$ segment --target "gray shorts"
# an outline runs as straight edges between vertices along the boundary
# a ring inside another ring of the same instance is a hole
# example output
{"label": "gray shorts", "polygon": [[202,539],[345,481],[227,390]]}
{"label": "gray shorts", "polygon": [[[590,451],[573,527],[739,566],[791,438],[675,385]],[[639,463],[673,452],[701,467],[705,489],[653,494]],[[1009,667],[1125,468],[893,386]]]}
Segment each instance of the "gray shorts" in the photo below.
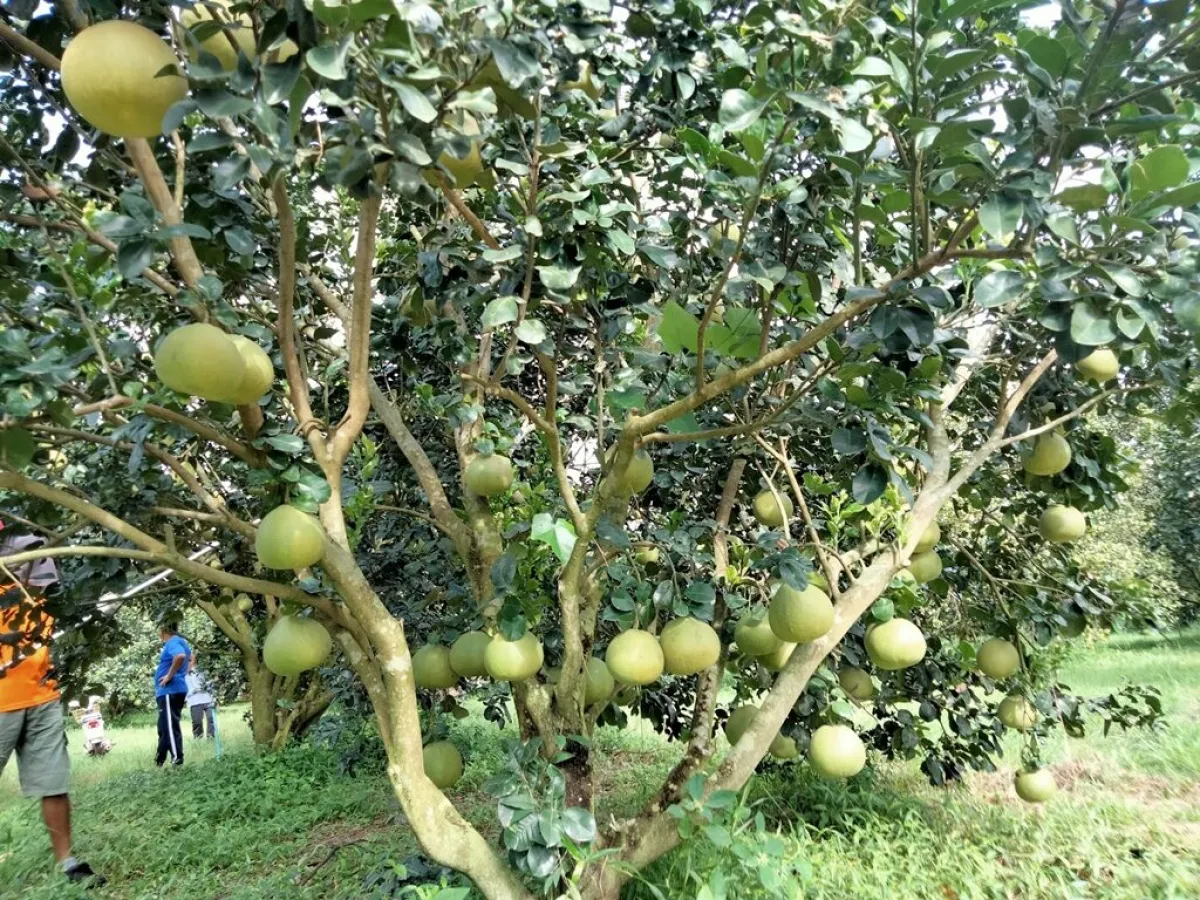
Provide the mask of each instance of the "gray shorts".
{"label": "gray shorts", "polygon": [[20,787],[23,794],[30,797],[45,797],[67,794],[69,789],[69,762],[63,712],[60,701],[54,700],[43,704],[20,710],[0,713],[0,773],[2,773],[12,753],[16,750]]}

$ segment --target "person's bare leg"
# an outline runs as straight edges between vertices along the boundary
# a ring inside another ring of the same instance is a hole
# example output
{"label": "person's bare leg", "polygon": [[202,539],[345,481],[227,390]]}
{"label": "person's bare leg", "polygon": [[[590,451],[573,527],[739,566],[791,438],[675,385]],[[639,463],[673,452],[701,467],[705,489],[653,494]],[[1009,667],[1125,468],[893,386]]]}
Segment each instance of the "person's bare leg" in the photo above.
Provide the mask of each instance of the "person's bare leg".
{"label": "person's bare leg", "polygon": [[49,834],[54,855],[60,863],[70,857],[71,843],[71,808],[68,794],[42,797],[42,815]]}

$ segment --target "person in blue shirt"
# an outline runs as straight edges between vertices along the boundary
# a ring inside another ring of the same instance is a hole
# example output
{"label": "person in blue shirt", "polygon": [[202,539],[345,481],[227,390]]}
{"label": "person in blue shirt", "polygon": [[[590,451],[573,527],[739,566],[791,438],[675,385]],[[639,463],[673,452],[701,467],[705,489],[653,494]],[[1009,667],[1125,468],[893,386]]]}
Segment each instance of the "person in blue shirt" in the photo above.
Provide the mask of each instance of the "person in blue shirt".
{"label": "person in blue shirt", "polygon": [[169,756],[174,765],[183,765],[184,752],[181,728],[181,717],[188,689],[185,676],[188,671],[191,649],[186,641],[177,632],[177,625],[169,620],[160,627],[160,637],[163,644],[155,674],[155,686],[158,711],[158,746],[155,765],[163,766]]}

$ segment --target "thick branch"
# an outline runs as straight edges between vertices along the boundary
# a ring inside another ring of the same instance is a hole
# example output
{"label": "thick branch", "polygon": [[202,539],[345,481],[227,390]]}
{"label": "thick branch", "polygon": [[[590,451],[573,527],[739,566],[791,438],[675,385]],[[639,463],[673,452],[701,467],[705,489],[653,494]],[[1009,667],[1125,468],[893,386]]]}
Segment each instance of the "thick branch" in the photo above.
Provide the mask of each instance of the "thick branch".
{"label": "thick branch", "polygon": [[440,172],[431,172],[438,186],[441,191],[451,205],[473,229],[478,237],[492,249],[500,249],[500,244],[496,238],[492,236],[484,223],[467,205],[458,191],[452,187]]}
{"label": "thick branch", "polygon": [[[183,224],[183,213],[174,198],[154,155],[153,149],[145,139],[127,139],[126,144],[127,151],[139,174],[148,196],[168,227]],[[168,240],[168,246],[176,269],[185,283],[190,287],[195,288],[205,272],[196,255],[190,239],[185,235],[178,235]]]}

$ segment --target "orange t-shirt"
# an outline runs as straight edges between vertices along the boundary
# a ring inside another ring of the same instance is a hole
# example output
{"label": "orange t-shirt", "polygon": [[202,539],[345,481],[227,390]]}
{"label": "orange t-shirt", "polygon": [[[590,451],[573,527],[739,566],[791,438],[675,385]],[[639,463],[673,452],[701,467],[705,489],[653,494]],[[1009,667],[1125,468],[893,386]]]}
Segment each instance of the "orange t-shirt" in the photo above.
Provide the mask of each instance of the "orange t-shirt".
{"label": "orange t-shirt", "polygon": [[[45,644],[53,633],[53,618],[38,606],[30,611],[23,596],[12,606],[0,606],[0,634],[10,638],[13,633],[20,635],[15,645],[8,640],[0,640],[0,669],[4,670],[0,678],[0,713],[25,709],[58,699],[60,695],[54,680],[49,677],[51,666],[49,649]],[[11,595],[4,597],[9,591],[17,589],[15,584],[0,585],[0,603],[13,600]],[[29,645],[38,642],[44,644],[38,649],[28,654]],[[9,665],[16,657],[23,657],[14,665]]]}

